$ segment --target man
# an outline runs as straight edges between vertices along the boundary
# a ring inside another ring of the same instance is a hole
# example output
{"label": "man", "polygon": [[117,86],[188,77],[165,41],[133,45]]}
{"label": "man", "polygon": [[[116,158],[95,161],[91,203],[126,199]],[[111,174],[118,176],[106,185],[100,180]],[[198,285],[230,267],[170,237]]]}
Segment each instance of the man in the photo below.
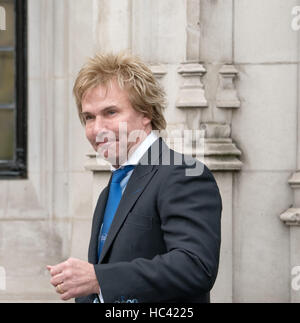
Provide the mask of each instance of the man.
{"label": "man", "polygon": [[[63,263],[48,267],[52,277],[51,282],[64,301],[75,297],[78,302],[209,302],[209,293],[216,279],[218,267],[220,246],[220,228],[222,204],[217,185],[210,171],[201,163],[169,149],[162,139],[157,137],[154,130],[163,130],[166,126],[163,112],[165,105],[164,92],[147,66],[137,58],[124,53],[116,55],[98,55],[89,61],[81,70],[74,85],[74,91],[80,118],[85,127],[87,137],[94,149],[112,164],[112,176],[108,185],[100,194],[94,214],[87,262],[76,259],[70,259]],[[202,171],[193,173],[194,168]]]}

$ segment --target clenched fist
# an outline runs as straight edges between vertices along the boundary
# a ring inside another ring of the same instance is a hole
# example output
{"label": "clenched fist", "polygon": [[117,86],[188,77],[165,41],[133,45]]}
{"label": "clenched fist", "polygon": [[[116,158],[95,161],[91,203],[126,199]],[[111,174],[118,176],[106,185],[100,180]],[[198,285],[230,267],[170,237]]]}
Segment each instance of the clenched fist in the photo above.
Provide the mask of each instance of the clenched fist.
{"label": "clenched fist", "polygon": [[100,288],[98,283],[93,265],[87,262],[77,259],[71,258],[66,261],[62,263],[58,264],[54,266],[46,266],[52,277],[50,282],[56,289],[57,293],[61,294],[61,299],[65,301],[72,298],[86,296],[93,293],[98,294],[100,293]]}

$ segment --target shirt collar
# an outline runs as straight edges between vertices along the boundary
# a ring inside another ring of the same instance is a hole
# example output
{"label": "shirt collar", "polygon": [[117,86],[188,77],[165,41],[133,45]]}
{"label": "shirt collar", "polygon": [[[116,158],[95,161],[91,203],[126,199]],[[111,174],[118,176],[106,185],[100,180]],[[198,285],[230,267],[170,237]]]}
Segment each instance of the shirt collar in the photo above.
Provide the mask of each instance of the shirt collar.
{"label": "shirt collar", "polygon": [[[127,165],[137,165],[143,156],[151,146],[158,138],[158,136],[152,131],[139,145],[132,154],[127,161],[120,166],[120,168],[121,168]],[[111,171],[113,171],[118,170],[113,166],[111,164]]]}

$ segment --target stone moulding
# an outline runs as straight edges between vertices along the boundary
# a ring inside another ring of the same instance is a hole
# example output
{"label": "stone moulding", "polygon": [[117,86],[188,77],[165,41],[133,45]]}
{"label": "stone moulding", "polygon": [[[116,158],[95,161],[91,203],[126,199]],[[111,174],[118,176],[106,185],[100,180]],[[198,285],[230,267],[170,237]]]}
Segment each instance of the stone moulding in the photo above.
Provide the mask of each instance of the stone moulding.
{"label": "stone moulding", "polygon": [[288,210],[287,210],[279,216],[285,225],[290,226],[300,226],[300,209],[295,206],[298,206],[300,201],[298,200],[300,185],[300,171],[295,171],[291,177],[288,182],[293,190],[294,190],[294,203],[295,207],[289,208]]}
{"label": "stone moulding", "polygon": [[[182,78],[182,83],[180,87],[176,107],[186,110],[188,128],[192,130],[205,129],[205,133],[204,148],[195,151],[191,149],[194,156],[205,163],[212,171],[231,171],[240,170],[243,164],[239,159],[241,152],[235,145],[230,137],[231,129],[230,125],[226,125],[212,122],[201,125],[201,108],[208,108],[209,104],[205,96],[205,90],[202,81],[203,77],[206,73],[206,69],[202,64],[195,62],[185,62],[179,67],[178,72]],[[218,93],[217,104],[218,107],[240,107],[240,101],[238,100],[236,90],[233,83],[234,78],[237,74],[237,71],[233,65],[224,65],[220,71],[222,85]]]}
{"label": "stone moulding", "polygon": [[295,172],[289,180],[288,183],[290,184],[291,188],[300,188],[300,171],[296,172]]}
{"label": "stone moulding", "polygon": [[208,108],[208,103],[205,97],[204,87],[202,82],[202,78],[205,74],[206,70],[202,64],[196,63],[186,62],[188,63],[182,63],[177,72],[182,76],[182,84],[180,88],[178,98],[176,104],[176,108]]}
{"label": "stone moulding", "polygon": [[216,106],[219,108],[231,109],[234,108],[240,108],[241,104],[239,99],[238,98],[237,91],[235,87],[234,80],[238,74],[238,72],[236,68],[232,65],[223,65],[219,72],[220,76],[220,81],[217,93],[216,100]]}
{"label": "stone moulding", "polygon": [[204,162],[211,170],[216,171],[237,171],[242,168],[243,164],[239,159],[242,153],[236,146],[233,142],[229,137],[228,139],[205,139],[204,158]]}
{"label": "stone moulding", "polygon": [[[178,151],[178,152],[193,156],[201,161],[209,167],[213,171],[239,171],[242,167],[243,163],[239,159],[242,154],[230,137],[230,125],[226,124],[210,123],[201,123],[199,129],[201,133],[197,134],[202,137],[193,138],[193,142],[186,142],[184,147],[180,145],[176,147],[172,145],[173,141],[172,132],[170,131],[170,135],[167,135],[165,139],[169,140],[170,147]],[[177,128],[183,131],[184,125],[177,124]],[[173,126],[174,130],[176,127],[174,124]],[[170,127],[169,130],[172,130]]]}
{"label": "stone moulding", "polygon": [[[210,170],[215,171],[237,171],[241,169],[243,164],[239,159],[239,156],[241,156],[241,152],[232,141],[230,138],[225,138],[221,139],[215,138],[205,138],[204,143],[204,151],[201,147],[200,151],[191,148],[191,150],[185,149],[184,154],[192,155],[204,163],[208,166]],[[97,158],[97,154],[95,152],[91,152],[87,154],[88,159],[84,166],[85,170],[95,172],[110,172],[110,167],[109,163],[100,158]],[[171,144],[170,148],[174,148]]]}
{"label": "stone moulding", "polygon": [[232,141],[232,140],[213,142],[205,139],[204,145],[204,149],[199,150],[194,148],[185,148],[184,153],[188,155],[191,155],[196,158],[202,162],[212,171],[238,171],[242,169],[243,163],[238,159],[241,153]]}
{"label": "stone moulding", "polygon": [[88,159],[85,163],[84,167],[86,171],[99,172],[108,172],[111,170],[110,165],[110,164],[103,159],[99,158],[97,158],[98,156],[96,152],[90,152],[85,155],[89,158]]}
{"label": "stone moulding", "polygon": [[284,222],[285,225],[290,226],[300,226],[300,209],[298,208],[291,208],[289,209],[280,215],[280,219]]}
{"label": "stone moulding", "polygon": [[154,75],[157,79],[161,79],[167,74],[167,70],[165,66],[163,65],[152,65],[151,64],[150,69]]}
{"label": "stone moulding", "polygon": [[242,154],[242,152],[238,149],[230,136],[231,132],[231,128],[229,124],[210,123],[206,123],[199,126],[203,129],[205,129],[204,151],[204,155],[205,159],[204,161],[211,170],[225,171],[229,171],[240,170],[243,164],[239,159]]}

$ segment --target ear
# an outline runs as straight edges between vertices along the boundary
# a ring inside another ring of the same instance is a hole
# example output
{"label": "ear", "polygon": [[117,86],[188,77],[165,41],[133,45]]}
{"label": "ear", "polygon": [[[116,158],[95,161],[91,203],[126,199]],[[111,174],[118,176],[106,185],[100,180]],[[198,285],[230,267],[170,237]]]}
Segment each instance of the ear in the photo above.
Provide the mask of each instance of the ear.
{"label": "ear", "polygon": [[148,117],[146,116],[144,116],[142,120],[143,125],[146,127],[148,127],[151,123],[152,120]]}

